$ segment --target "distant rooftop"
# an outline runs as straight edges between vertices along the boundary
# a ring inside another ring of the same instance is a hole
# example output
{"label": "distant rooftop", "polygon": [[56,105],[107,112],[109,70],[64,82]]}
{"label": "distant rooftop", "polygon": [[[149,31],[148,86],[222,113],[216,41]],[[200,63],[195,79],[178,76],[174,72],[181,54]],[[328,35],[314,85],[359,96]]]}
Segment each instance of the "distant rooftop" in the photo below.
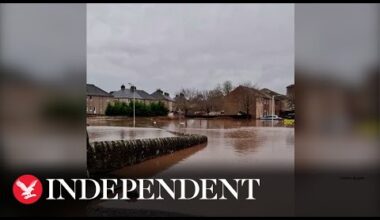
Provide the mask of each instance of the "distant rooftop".
{"label": "distant rooftop", "polygon": [[[150,94],[143,90],[140,90],[136,89],[135,96],[136,99],[153,100],[168,100],[173,101],[168,94],[163,92],[164,91],[158,90],[151,94]],[[117,98],[124,98],[133,99],[134,96],[133,95],[132,86],[130,89],[126,89],[124,85],[122,85],[120,90],[111,92],[114,97]]]}
{"label": "distant rooftop", "polygon": [[260,96],[266,98],[271,98],[271,96],[266,93],[254,88],[249,87],[240,85],[239,86],[234,89],[236,89],[240,88],[245,90],[247,90],[245,91],[250,90],[254,92]]}
{"label": "distant rooftop", "polygon": [[136,90],[136,94],[137,92],[143,99],[150,100],[154,100],[156,99],[145,91],[143,90]]}
{"label": "distant rooftop", "polygon": [[86,84],[86,94],[90,96],[100,96],[107,97],[111,97],[113,96],[109,93],[101,89],[93,84]]}
{"label": "distant rooftop", "polygon": [[287,97],[287,96],[274,91],[266,88],[262,89],[260,91],[265,93],[271,96],[276,96],[275,99],[286,99]]}
{"label": "distant rooftop", "polygon": [[153,97],[155,98],[153,99],[160,100],[174,101],[169,95],[168,93],[164,93],[161,89],[158,89],[153,93],[150,95]]}
{"label": "distant rooftop", "polygon": [[[135,87],[127,88],[123,85],[121,85],[120,90],[114,91],[112,91],[109,93],[92,84],[87,84],[87,95],[98,96],[110,97],[130,99],[137,98],[135,99],[152,100],[161,100],[174,101],[169,95],[169,94],[159,89],[153,93],[151,94],[150,94],[143,90],[139,90]],[[133,92],[134,88],[135,90],[136,88],[135,93],[134,95]]]}
{"label": "distant rooftop", "polygon": [[114,97],[117,98],[123,98],[134,99],[132,98],[141,99],[145,99],[137,92],[138,91],[137,89],[135,95],[131,89],[126,89],[124,85],[122,85],[120,90],[111,92]]}
{"label": "distant rooftop", "polygon": [[277,100],[280,100],[287,99],[287,96],[284,95],[276,92],[267,88],[264,88],[260,90],[262,92],[269,95],[270,97],[275,96],[276,101]]}

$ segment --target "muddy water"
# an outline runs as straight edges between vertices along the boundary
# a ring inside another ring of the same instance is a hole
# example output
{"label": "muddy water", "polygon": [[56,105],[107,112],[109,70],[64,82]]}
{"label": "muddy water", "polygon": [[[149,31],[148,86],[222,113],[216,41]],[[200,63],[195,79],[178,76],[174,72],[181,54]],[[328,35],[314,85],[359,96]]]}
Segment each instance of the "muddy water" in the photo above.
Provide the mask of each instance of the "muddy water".
{"label": "muddy water", "polygon": [[[138,166],[139,173],[148,173],[152,176],[170,176],[171,174],[191,171],[193,173],[205,171],[205,167],[209,170],[214,170],[222,168],[226,171],[243,170],[257,171],[270,170],[292,170],[294,166],[294,128],[285,127],[280,121],[272,121],[249,120],[217,119],[193,119],[171,120],[143,118],[137,118],[136,123],[136,128],[126,127],[131,125],[132,121],[129,119],[91,119],[87,121],[89,125],[88,129],[90,141],[147,138],[166,137],[175,136],[168,131],[176,131],[188,133],[207,135],[208,139],[207,146],[196,150],[191,150],[187,153],[179,152],[173,154],[168,157],[163,157],[154,159],[155,169],[151,162],[140,164]],[[129,172],[134,169],[130,167],[113,173],[119,176],[129,176],[137,172]]]}
{"label": "muddy water", "polygon": [[140,139],[151,138],[166,137],[174,137],[175,135],[167,131],[157,128],[134,128],[118,126],[88,126],[87,128],[90,142],[97,141],[113,141],[117,140]]}
{"label": "muddy water", "polygon": [[129,128],[132,124],[131,119],[94,119],[88,120],[90,141],[94,139],[115,138],[131,138],[151,136],[157,137],[172,134],[168,131],[176,131],[197,134],[202,134],[208,136],[208,144],[197,146],[166,155],[115,171],[111,174],[121,178],[131,177],[144,178],[148,177],[159,178],[167,178],[171,177],[180,178],[241,178],[261,178],[261,186],[257,193],[257,200],[253,201],[240,200],[216,201],[204,201],[194,200],[178,202],[174,200],[156,201],[139,201],[135,202],[119,201],[100,201],[96,205],[97,209],[105,213],[118,213],[123,216],[134,215],[154,215],[154,211],[173,213],[181,215],[210,216],[248,216],[257,215],[261,216],[290,215],[294,215],[294,128],[284,127],[281,122],[267,122],[251,120],[215,119],[208,120],[198,119],[177,120],[149,119],[137,119],[137,129]]}

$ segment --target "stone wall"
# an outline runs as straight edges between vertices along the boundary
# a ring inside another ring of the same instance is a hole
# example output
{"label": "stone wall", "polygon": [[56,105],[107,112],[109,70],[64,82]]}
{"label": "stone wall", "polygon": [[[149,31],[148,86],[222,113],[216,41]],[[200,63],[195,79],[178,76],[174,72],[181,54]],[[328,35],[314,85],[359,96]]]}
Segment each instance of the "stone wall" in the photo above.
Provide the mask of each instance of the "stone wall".
{"label": "stone wall", "polygon": [[185,135],[183,134],[176,137],[170,137],[150,139],[123,140],[115,141],[105,141],[89,143],[87,146],[87,168],[90,173],[103,173],[122,168],[122,167],[136,164],[145,160],[153,158],[161,155],[173,153],[173,152],[207,142],[207,137],[199,135]]}

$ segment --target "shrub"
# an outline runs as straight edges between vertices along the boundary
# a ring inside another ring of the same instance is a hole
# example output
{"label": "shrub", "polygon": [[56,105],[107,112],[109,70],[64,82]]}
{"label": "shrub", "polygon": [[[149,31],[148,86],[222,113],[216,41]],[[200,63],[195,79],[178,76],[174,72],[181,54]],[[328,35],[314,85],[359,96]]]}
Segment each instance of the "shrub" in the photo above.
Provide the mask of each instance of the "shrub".
{"label": "shrub", "polygon": [[[165,116],[167,115],[169,111],[161,101],[148,104],[146,104],[142,102],[136,101],[135,104],[135,115],[138,116]],[[117,101],[113,102],[115,103],[108,103],[105,113],[108,116],[133,116],[133,101],[128,103]]]}

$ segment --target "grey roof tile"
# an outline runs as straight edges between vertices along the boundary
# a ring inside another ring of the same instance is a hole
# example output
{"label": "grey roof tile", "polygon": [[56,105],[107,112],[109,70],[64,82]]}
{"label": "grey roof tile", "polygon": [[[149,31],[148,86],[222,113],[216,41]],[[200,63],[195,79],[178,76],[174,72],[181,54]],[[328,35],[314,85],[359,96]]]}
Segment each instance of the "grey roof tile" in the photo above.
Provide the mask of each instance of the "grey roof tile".
{"label": "grey roof tile", "polygon": [[98,96],[111,97],[113,96],[109,93],[101,89],[93,84],[86,84],[86,94],[90,96]]}
{"label": "grey roof tile", "polygon": [[155,92],[150,95],[155,98],[156,100],[160,100],[175,101],[169,96],[165,96],[162,91],[158,90],[155,91]]}

